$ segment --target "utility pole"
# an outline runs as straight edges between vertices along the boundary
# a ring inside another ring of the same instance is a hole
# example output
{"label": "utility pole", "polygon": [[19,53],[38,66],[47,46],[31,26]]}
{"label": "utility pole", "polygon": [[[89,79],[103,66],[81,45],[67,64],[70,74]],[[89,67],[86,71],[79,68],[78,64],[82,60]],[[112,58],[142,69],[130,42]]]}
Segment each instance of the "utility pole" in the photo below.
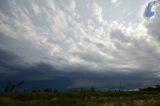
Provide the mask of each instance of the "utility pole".
{"label": "utility pole", "polygon": [[122,84],[120,80],[120,82],[119,91],[123,90],[122,89]]}

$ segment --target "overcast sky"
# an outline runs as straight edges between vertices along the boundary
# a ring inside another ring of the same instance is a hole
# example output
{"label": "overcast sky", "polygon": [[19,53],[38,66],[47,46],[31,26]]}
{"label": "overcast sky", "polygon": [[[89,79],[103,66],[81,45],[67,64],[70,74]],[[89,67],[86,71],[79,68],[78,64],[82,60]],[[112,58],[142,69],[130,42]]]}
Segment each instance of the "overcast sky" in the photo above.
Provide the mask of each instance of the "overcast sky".
{"label": "overcast sky", "polygon": [[124,89],[130,89],[140,87],[148,86],[156,84],[160,84],[160,29],[160,0],[0,0],[0,83],[4,83],[0,87],[3,88],[5,82],[12,80],[15,81],[19,81],[23,80],[34,83],[34,86],[43,87],[54,87],[60,89],[66,89],[84,87],[109,88],[118,88],[121,81]]}

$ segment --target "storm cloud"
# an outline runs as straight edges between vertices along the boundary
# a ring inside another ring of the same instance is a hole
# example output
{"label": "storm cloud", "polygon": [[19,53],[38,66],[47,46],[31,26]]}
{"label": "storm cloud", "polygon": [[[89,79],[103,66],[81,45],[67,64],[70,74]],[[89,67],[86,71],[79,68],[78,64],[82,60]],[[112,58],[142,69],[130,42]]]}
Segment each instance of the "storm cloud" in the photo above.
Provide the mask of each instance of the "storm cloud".
{"label": "storm cloud", "polygon": [[[44,86],[54,87],[60,89],[68,89],[84,87],[96,87],[100,89],[110,88],[113,89],[119,88],[119,83],[123,81],[124,89],[129,89],[157,84],[159,83],[160,58],[159,29],[160,22],[159,20],[160,16],[159,11],[160,10],[159,1],[141,1],[137,0],[124,2],[120,0],[112,0],[108,1],[104,0],[87,2],[89,1],[70,1],[64,0],[54,1],[50,0],[46,1],[34,0],[23,0],[19,1],[13,0],[12,1],[6,0],[2,0],[0,4],[0,29],[0,82],[6,82],[12,79],[16,81],[21,80],[32,82],[37,86],[46,87]],[[152,10],[153,7],[154,13]]]}

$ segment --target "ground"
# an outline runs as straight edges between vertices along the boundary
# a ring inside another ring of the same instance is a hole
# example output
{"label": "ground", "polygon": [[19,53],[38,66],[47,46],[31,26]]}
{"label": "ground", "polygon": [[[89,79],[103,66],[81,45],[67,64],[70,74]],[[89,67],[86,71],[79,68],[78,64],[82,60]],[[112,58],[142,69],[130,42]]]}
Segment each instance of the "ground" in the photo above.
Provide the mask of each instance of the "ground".
{"label": "ground", "polygon": [[160,92],[154,91],[111,91],[99,92],[101,91],[98,91],[94,92],[56,92],[58,93],[50,92],[45,92],[23,93],[0,93],[0,106],[160,106]]}

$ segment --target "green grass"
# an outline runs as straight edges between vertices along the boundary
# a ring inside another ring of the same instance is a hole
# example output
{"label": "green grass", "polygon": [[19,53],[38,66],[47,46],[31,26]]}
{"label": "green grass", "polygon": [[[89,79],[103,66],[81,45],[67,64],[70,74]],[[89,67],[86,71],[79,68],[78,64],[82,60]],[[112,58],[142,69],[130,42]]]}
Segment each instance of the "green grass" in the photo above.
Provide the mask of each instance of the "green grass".
{"label": "green grass", "polygon": [[136,92],[116,91],[108,91],[104,92],[63,92],[55,93],[51,92],[45,93],[0,93],[0,106],[160,106],[160,92],[150,91],[141,92],[135,91]]}

